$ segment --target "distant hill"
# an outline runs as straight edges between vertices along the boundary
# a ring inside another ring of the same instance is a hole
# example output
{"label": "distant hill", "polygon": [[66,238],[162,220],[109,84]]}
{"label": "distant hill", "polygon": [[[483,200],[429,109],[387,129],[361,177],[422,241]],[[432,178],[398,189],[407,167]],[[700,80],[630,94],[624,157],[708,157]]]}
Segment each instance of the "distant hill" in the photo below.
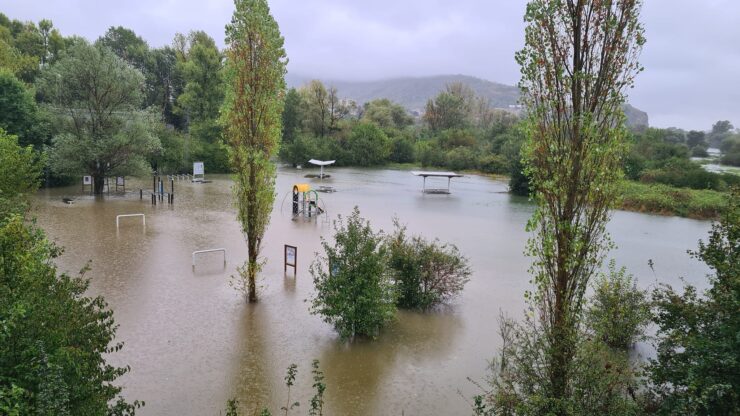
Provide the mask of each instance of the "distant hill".
{"label": "distant hill", "polygon": [[[405,77],[371,81],[342,81],[321,79],[325,84],[336,87],[341,97],[354,100],[359,104],[379,98],[387,98],[402,105],[411,112],[423,113],[427,101],[435,96],[450,83],[459,82],[466,84],[478,95],[489,99],[492,107],[497,108],[507,108],[511,105],[518,105],[519,89],[514,86],[498,83],[466,75],[439,75],[423,77]],[[628,125],[635,127],[648,127],[648,114],[627,104],[624,109],[628,119]],[[299,87],[307,83],[311,78],[297,76],[289,74],[286,81],[290,87]]]}

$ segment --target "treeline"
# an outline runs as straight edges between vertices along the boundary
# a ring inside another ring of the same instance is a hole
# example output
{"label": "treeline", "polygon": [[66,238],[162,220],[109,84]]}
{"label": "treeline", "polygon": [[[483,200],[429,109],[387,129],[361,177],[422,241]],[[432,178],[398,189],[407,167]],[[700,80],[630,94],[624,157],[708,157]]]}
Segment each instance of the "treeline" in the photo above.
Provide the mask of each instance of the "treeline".
{"label": "treeline", "polygon": [[300,165],[312,158],[336,160],[338,165],[373,166],[395,163],[411,163],[460,170],[478,170],[486,173],[509,174],[512,169],[510,161],[517,159],[523,136],[516,128],[519,116],[511,112],[490,107],[488,101],[475,95],[471,88],[461,83],[453,83],[428,102],[424,116],[419,121],[410,115],[405,108],[386,99],[378,99],[359,105],[352,101],[339,99],[340,93],[333,87],[328,87],[315,80],[298,89],[290,89],[287,94],[284,115],[283,145],[280,155],[282,160],[293,165]]}
{"label": "treeline", "polygon": [[[228,172],[228,153],[223,141],[219,111],[224,99],[224,56],[212,38],[201,30],[175,36],[171,45],[154,48],[128,28],[112,27],[92,44],[81,38],[61,35],[47,19],[37,24],[10,19],[0,13],[0,127],[17,136],[21,145],[30,145],[47,156],[46,179],[49,184],[63,183],[82,174],[92,174],[102,185],[102,176],[142,174],[155,170],[166,173],[188,172],[195,160],[204,161],[208,172]],[[518,113],[490,107],[489,102],[461,83],[452,84],[428,101],[424,114],[417,118],[400,105],[383,98],[360,104],[343,98],[340,91],[317,80],[286,92],[280,160],[297,167],[312,158],[336,160],[338,166],[381,166],[395,163],[456,170],[470,170],[511,176],[511,192],[527,195],[530,188],[522,170],[520,150],[525,136]],[[722,150],[720,161],[730,165],[740,163],[740,135],[729,121],[718,121],[709,132],[650,128],[632,132],[630,149],[624,160],[625,175],[629,180],[689,189],[725,191],[739,180],[737,176],[708,172],[690,158],[705,157],[710,146]],[[133,92],[117,102],[109,102],[92,117],[77,110],[91,107],[89,97],[95,97],[93,81],[103,80],[111,91]],[[114,77],[109,68],[118,68]]]}
{"label": "treeline", "polygon": [[[153,136],[148,151],[138,154],[146,160],[148,168],[168,172],[186,172],[194,160],[204,160],[210,172],[228,172],[226,151],[221,140],[221,129],[218,122],[219,110],[224,98],[223,73],[224,57],[212,37],[201,31],[175,35],[171,46],[153,48],[131,30],[121,27],[112,27],[92,44],[77,36],[64,36],[46,19],[37,24],[10,19],[0,13],[0,126],[19,137],[20,145],[32,145],[37,151],[52,154],[56,146],[55,139],[71,132],[82,141],[79,129],[75,131],[68,125],[76,110],[89,107],[84,95],[92,90],[91,81],[101,76],[110,90],[131,92],[119,102],[109,102],[110,124],[97,125],[95,133],[104,132],[114,136],[121,133],[120,127],[130,122],[133,113],[146,114],[146,129]],[[66,176],[93,172],[80,166],[54,166],[51,156],[49,165],[52,181],[63,181]],[[108,148],[106,157],[95,155],[108,165],[116,148]],[[106,71],[118,66],[120,79],[112,78]],[[129,169],[119,169],[119,173],[131,174],[140,173]],[[128,140],[130,135],[119,136],[119,140]],[[88,159],[79,164],[90,164]],[[112,168],[106,174],[115,174]],[[88,129],[88,137],[94,132]]]}

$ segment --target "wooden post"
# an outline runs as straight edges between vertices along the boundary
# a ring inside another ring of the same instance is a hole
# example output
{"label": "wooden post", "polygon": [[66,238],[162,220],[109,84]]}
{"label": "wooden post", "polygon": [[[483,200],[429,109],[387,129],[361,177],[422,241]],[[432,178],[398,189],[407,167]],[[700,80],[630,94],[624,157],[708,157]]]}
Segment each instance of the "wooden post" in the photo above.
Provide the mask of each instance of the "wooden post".
{"label": "wooden post", "polygon": [[143,199],[143,189],[140,188],[140,200]]}

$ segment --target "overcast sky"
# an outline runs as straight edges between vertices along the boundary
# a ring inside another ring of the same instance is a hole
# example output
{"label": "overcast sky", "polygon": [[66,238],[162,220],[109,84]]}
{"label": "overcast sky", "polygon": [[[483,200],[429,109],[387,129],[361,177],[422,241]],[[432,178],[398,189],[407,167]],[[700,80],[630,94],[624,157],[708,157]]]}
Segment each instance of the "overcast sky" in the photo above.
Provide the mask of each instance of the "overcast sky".
{"label": "overcast sky", "polygon": [[[446,74],[464,74],[513,85],[518,81],[519,72],[513,56],[523,43],[523,14],[526,0],[272,0],[271,8],[285,38],[290,71],[298,75],[325,79],[368,80],[400,76],[416,76]],[[661,127],[675,126],[687,129],[709,129],[714,121],[725,118],[740,126],[740,1],[733,0],[647,0],[642,13],[648,40],[641,61],[647,69],[638,77],[635,89],[630,92],[630,103],[649,113],[651,125]],[[230,19],[233,3],[228,0],[2,0],[0,10],[11,18],[37,21],[43,18],[51,19],[64,35],[78,34],[93,41],[109,27],[121,25],[132,29],[153,47],[170,44],[175,33],[197,29],[206,31],[223,47],[224,26]]]}

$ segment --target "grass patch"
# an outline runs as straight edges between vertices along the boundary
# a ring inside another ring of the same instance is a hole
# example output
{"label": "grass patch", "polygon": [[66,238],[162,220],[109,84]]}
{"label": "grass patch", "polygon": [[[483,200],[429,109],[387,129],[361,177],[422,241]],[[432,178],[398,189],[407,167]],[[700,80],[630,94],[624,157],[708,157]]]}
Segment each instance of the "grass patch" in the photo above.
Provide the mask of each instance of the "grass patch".
{"label": "grass patch", "polygon": [[660,184],[647,184],[629,181],[625,181],[622,197],[618,206],[622,209],[632,211],[654,213],[662,215],[672,215],[700,219],[716,219],[727,204],[727,197],[725,193],[709,190],[697,190],[685,188],[677,188]]}

